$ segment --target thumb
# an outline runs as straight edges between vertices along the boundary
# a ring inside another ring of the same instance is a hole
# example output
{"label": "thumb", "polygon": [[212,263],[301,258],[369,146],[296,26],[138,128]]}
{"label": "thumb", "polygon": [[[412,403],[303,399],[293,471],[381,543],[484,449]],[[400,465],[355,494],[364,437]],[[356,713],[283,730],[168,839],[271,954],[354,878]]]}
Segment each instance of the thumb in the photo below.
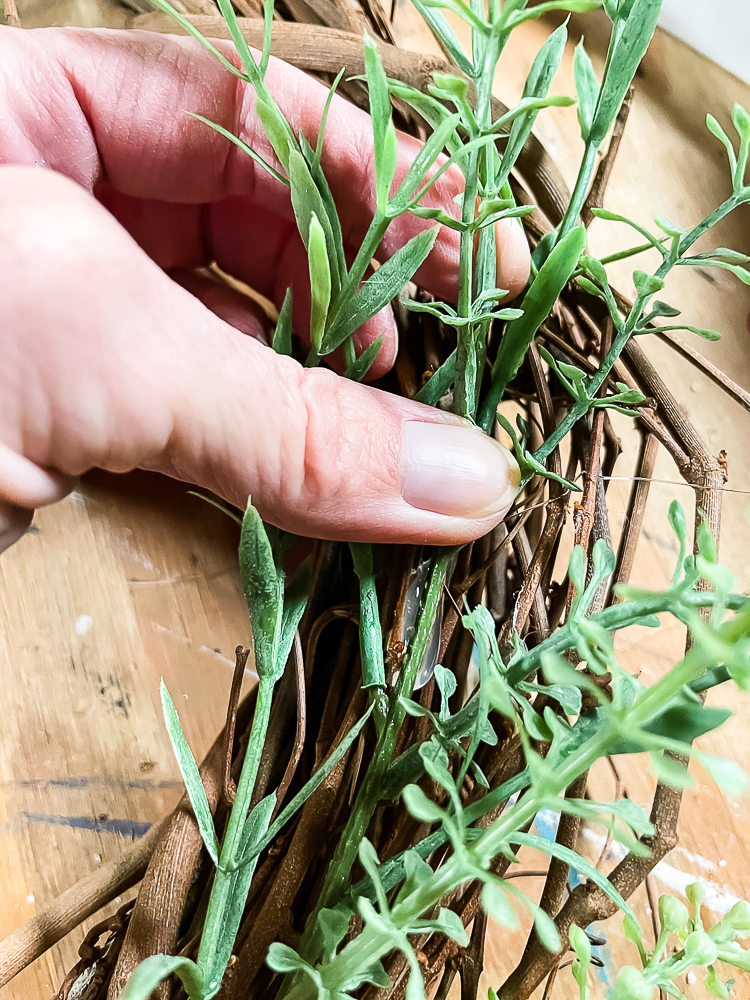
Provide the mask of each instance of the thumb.
{"label": "thumb", "polygon": [[323,369],[306,369],[228,328],[208,314],[192,345],[192,380],[176,415],[169,453],[159,467],[177,477],[204,484],[243,508],[249,493],[264,519],[295,533],[330,539],[446,544],[461,543],[484,534],[502,518],[516,495],[519,476],[516,462],[505,448],[462,419],[345,379]]}

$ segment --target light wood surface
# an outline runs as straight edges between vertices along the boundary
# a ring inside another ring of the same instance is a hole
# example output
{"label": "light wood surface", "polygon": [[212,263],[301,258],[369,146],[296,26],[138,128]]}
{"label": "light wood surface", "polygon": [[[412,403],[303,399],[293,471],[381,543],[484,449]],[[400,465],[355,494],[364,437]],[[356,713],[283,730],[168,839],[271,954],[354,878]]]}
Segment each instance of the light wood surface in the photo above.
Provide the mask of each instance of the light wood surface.
{"label": "light wood surface", "polygon": [[[186,486],[144,473],[118,478],[97,473],[85,479],[80,490],[61,504],[38,514],[33,531],[0,559],[0,670],[5,712],[0,734],[0,938],[21,924],[71,884],[117,854],[171,807],[180,794],[179,777],[162,724],[158,700],[159,677],[164,676],[181,713],[188,738],[197,756],[204,754],[223,720],[235,644],[247,640],[248,622],[236,575],[236,528],[226,517],[186,493]],[[727,174],[722,149],[699,124],[707,109],[726,123],[734,100],[750,105],[750,89],[670,38],[661,35],[648,59],[608,195],[607,205],[648,225],[656,211],[686,225],[700,218],[725,195]],[[654,873],[657,893],[703,879],[712,891],[707,912],[714,921],[736,896],[750,897],[750,797],[727,800],[697,771],[698,785],[686,794],[678,847]],[[750,588],[750,527],[747,520],[750,465],[746,450],[750,417],[668,348],[654,341],[644,345],[713,451],[728,450],[731,477],[725,497],[722,555],[745,589]],[[686,269],[670,280],[664,298],[682,308],[687,322],[719,329],[724,339],[716,345],[695,341],[696,347],[745,387],[750,387],[750,353],[747,348],[750,290],[723,272]],[[660,457],[653,484],[633,582],[659,587],[670,578],[676,549],[665,523],[668,504],[676,496],[691,510],[693,500],[667,456]],[[667,622],[657,631],[635,630],[619,639],[624,663],[650,680],[681,655],[683,630]],[[48,997],[75,961],[82,931],[73,934],[2,991],[3,1000]],[[571,181],[580,151],[574,109],[543,113],[535,130]],[[549,26],[541,22],[525,28],[505,56],[497,80],[497,95],[509,102],[517,98],[530,63]],[[703,749],[748,764],[747,696],[726,691],[711,700],[730,703],[739,715],[700,743]],[[647,803],[654,781],[642,759],[618,762],[630,796]],[[497,985],[512,962],[505,936],[489,937],[484,986]],[[399,9],[399,41],[406,47],[428,51],[436,48],[403,4]],[[748,251],[750,228],[747,213],[724,223],[714,237],[717,244]],[[596,253],[624,246],[630,238],[625,230],[596,222],[590,239]],[[600,950],[606,964],[595,997],[611,977],[614,963],[634,960],[628,945]],[[625,420],[617,423],[627,450],[621,464],[627,476],[636,438]],[[623,511],[629,483],[611,483],[613,519]],[[571,46],[554,90],[572,93]],[[604,767],[594,777],[594,791],[613,795],[613,779]],[[558,1000],[573,996],[572,980],[562,972],[552,994]],[[734,997],[750,998],[749,978],[738,976]],[[633,291],[626,265],[615,274],[622,292]],[[597,59],[597,25],[587,22],[587,37]],[[680,984],[690,1000],[704,996],[698,985]],[[648,927],[645,893],[638,893],[637,910]],[[593,834],[586,845],[596,860],[601,844]],[[523,867],[538,867],[540,859],[525,854]],[[541,887],[526,879],[523,887],[532,893]]]}

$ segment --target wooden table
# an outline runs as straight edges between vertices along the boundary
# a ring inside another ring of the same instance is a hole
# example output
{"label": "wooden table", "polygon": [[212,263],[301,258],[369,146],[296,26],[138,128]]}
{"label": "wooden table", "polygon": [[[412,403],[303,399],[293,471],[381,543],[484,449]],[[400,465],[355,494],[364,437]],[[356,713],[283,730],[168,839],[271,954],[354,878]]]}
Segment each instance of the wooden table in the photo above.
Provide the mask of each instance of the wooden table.
{"label": "wooden table", "polygon": [[[191,495],[184,485],[144,472],[118,478],[95,472],[65,502],[39,513],[29,534],[0,560],[0,676],[6,720],[0,731],[0,938],[20,925],[67,887],[123,850],[176,802],[182,788],[161,719],[157,686],[163,675],[181,712],[186,733],[197,756],[203,755],[223,721],[235,644],[248,640],[248,620],[237,580],[237,528],[228,518]],[[647,62],[608,195],[608,206],[649,224],[655,211],[687,225],[701,217],[725,195],[727,171],[722,150],[700,123],[709,108],[725,123],[734,99],[750,105],[750,89],[667,36],[659,37]],[[701,773],[696,787],[686,794],[678,848],[655,870],[655,891],[680,890],[696,878],[706,882],[711,919],[717,919],[737,896],[750,897],[750,798],[727,801]],[[653,341],[644,345],[713,451],[728,450],[731,477],[725,498],[722,557],[746,590],[750,585],[750,527],[747,519],[750,464],[745,445],[750,433],[750,416],[663,344]],[[685,269],[669,281],[665,295],[692,324],[717,328],[724,340],[695,346],[739,383],[750,387],[750,353],[747,348],[750,290],[723,272]],[[666,457],[660,458],[653,487],[633,581],[659,587],[670,577],[676,549],[666,524],[667,505],[676,496],[691,510],[694,498]],[[619,639],[624,664],[652,679],[680,655],[685,633],[667,622],[658,632],[635,630]],[[75,961],[80,929],[10,984],[1,994],[10,1000],[50,996]],[[572,109],[543,113],[535,130],[571,181],[580,149]],[[503,59],[497,83],[498,97],[516,100],[533,55],[550,25],[529,24]],[[741,762],[748,762],[747,695],[727,691],[712,700],[731,703],[741,714],[701,742],[701,748]],[[634,800],[646,803],[654,785],[643,760],[620,761],[623,780]],[[715,243],[749,251],[749,215],[740,214],[721,225]],[[485,985],[497,984],[508,967],[507,938],[489,936]],[[399,35],[403,46],[428,50],[435,47],[404,5],[399,10]],[[629,235],[621,229],[597,222],[591,230],[595,253],[623,246]],[[628,945],[602,949],[604,983],[612,976],[613,962],[634,961]],[[631,462],[636,437],[624,419],[617,424],[626,448],[623,469]],[[554,90],[572,93],[571,46]],[[561,973],[552,997],[572,997],[572,981]],[[612,776],[604,768],[593,778],[600,791],[613,792]],[[610,496],[625,502],[630,483],[612,482]],[[627,266],[616,273],[622,292],[633,292]],[[750,981],[742,975],[733,995],[750,999]],[[587,23],[587,40],[600,59],[596,25]],[[595,859],[602,845],[592,832],[583,844]],[[648,927],[645,892],[634,901]],[[689,998],[703,996],[697,986],[682,984]],[[538,886],[528,879],[523,887],[533,893]]]}

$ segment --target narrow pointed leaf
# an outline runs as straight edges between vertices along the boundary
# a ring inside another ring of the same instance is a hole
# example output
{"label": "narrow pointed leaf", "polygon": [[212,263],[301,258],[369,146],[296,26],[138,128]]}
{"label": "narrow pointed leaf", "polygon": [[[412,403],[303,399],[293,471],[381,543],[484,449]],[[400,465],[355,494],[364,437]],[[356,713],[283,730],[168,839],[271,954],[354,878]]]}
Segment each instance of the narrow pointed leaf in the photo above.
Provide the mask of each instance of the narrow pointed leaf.
{"label": "narrow pointed leaf", "polygon": [[341,308],[324,338],[323,348],[326,353],[331,352],[364,323],[389,303],[412,277],[431,251],[438,234],[439,226],[423,231],[413,238],[378,269]]}
{"label": "narrow pointed leaf", "polygon": [[262,850],[272,842],[298,810],[323,782],[345,755],[371,715],[375,705],[374,701],[359,721],[352,728],[336,749],[326,759],[299,792],[281,812],[263,837],[255,843],[246,846],[242,859],[241,866],[248,864],[254,860]]}
{"label": "narrow pointed leaf", "polygon": [[585,140],[590,133],[599,94],[599,84],[595,74],[592,62],[585,48],[583,38],[576,48],[574,58],[574,71],[578,101],[578,116],[582,136]]}
{"label": "narrow pointed leaf", "polygon": [[284,177],[269,163],[246,143],[241,139],[220,125],[210,120],[199,114],[190,112],[191,116],[204,123],[223,136],[228,139],[236,146],[249,156],[265,170],[278,181],[288,187],[290,182]]}
{"label": "narrow pointed leaf", "polygon": [[356,381],[360,381],[365,377],[375,361],[381,349],[384,339],[384,334],[381,334],[378,338],[369,345],[344,371],[344,377]]}
{"label": "narrow pointed leaf", "polygon": [[214,864],[218,864],[219,846],[214,827],[213,818],[204,787],[197,764],[184,735],[176,708],[165,684],[162,678],[160,690],[163,714],[170,740],[193,810],[203,842]]}
{"label": "narrow pointed leaf", "polygon": [[441,10],[428,6],[420,0],[412,0],[413,4],[430,28],[440,44],[448,55],[452,58],[462,71],[471,77],[475,76],[474,67],[464,51],[460,41]]}
{"label": "narrow pointed leaf", "polygon": [[250,616],[254,645],[256,671],[260,677],[272,677],[276,680],[283,671],[284,663],[279,669],[278,652],[283,602],[283,582],[275,561],[268,535],[258,512],[249,501],[243,520],[239,552],[240,574]]}
{"label": "narrow pointed leaf", "polygon": [[372,546],[367,543],[349,543],[360,590],[360,625],[359,630],[363,688],[375,687],[384,688],[386,683],[383,649],[383,642],[373,562]]}
{"label": "narrow pointed leaf", "polygon": [[586,230],[580,226],[572,230],[555,248],[540,269],[522,301],[523,316],[507,325],[501,341],[493,371],[493,383],[481,411],[479,424],[487,432],[491,429],[497,407],[509,382],[515,377],[539,328],[546,318],[575,270],[586,243]]}
{"label": "narrow pointed leaf", "polygon": [[173,973],[178,975],[190,1000],[203,1000],[204,994],[203,980],[197,965],[190,959],[180,956],[152,955],[144,960],[130,975],[125,986],[120,995],[120,1000],[147,1000],[158,986]]}
{"label": "narrow pointed leaf", "polygon": [[320,352],[331,299],[331,272],[329,264],[325,233],[314,211],[311,215],[308,236],[308,258],[311,292],[310,331],[310,341],[313,348]]}
{"label": "narrow pointed leaf", "polygon": [[272,343],[273,349],[278,353],[285,355],[291,355],[292,351],[292,290],[291,286],[287,288],[282,306],[279,314],[274,333]]}
{"label": "narrow pointed leaf", "polygon": [[554,842],[533,834],[519,832],[511,834],[508,840],[515,845],[532,847],[541,851],[564,862],[598,886],[619,908],[637,924],[634,914],[624,899],[604,874],[598,870],[595,866],[572,850]]}

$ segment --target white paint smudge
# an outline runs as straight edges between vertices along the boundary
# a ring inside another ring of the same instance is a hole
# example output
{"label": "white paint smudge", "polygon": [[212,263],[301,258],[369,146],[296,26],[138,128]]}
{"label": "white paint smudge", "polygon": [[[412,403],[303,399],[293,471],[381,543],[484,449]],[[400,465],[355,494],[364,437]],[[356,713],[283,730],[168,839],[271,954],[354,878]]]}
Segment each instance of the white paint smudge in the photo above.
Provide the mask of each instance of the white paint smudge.
{"label": "white paint smudge", "polygon": [[[653,874],[663,885],[687,898],[686,888],[697,882],[701,884],[705,892],[705,904],[712,912],[725,916],[740,899],[728,885],[716,883],[710,879],[684,871],[663,861],[657,864],[653,870]],[[678,847],[673,853],[681,854],[704,870],[709,871],[716,869],[716,864],[701,856],[694,854]],[[605,838],[589,829],[584,829],[583,835],[599,852],[604,848]],[[628,854],[627,850],[621,843],[614,841],[610,847],[610,854],[620,860]]]}
{"label": "white paint smudge", "polygon": [[93,617],[87,614],[79,616],[75,624],[75,630],[78,635],[84,635],[89,632],[93,625]]}

